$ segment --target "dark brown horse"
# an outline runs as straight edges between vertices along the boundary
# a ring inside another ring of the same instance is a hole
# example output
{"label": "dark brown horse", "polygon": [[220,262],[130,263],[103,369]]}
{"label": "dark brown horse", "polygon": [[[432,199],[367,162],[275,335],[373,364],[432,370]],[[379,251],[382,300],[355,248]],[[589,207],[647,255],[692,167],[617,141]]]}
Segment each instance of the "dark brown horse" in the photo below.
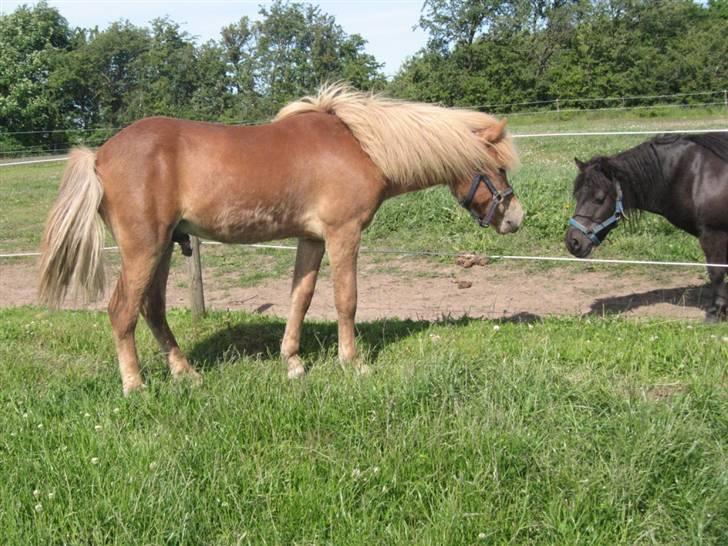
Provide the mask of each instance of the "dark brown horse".
{"label": "dark brown horse", "polygon": [[121,251],[122,271],[108,306],[125,394],[143,385],[133,336],[140,311],[167,356],[173,376],[199,378],[178,346],[165,318],[165,289],[174,240],[184,243],[189,234],[228,243],[248,243],[290,237],[299,237],[292,292],[292,304],[280,350],[291,378],[305,372],[299,353],[302,322],[313,295],[317,274],[325,249],[330,256],[338,317],[339,356],[342,361],[355,360],[356,261],[362,232],[385,198],[443,183],[484,226],[491,223],[500,234],[517,230],[523,218],[522,207],[509,188],[505,173],[516,164],[516,154],[502,122],[484,113],[385,99],[337,85],[322,88],[318,95],[287,105],[271,124],[243,127],[158,118],[142,120],[121,131],[95,152],[80,148],[71,154],[56,202],[48,218],[44,236],[39,300],[56,307],[70,290],[94,297],[103,293],[102,243],[104,223],[111,231]]}
{"label": "dark brown horse", "polygon": [[576,210],[566,234],[566,247],[576,257],[587,257],[594,246],[600,244],[617,224],[623,213],[635,210],[649,211],[663,216],[674,225],[698,238],[709,264],[719,264],[708,268],[713,294],[713,301],[707,312],[706,321],[716,321],[725,315],[728,302],[728,290],[723,281],[727,268],[719,265],[728,263],[728,133],[715,133],[696,135],[677,134],[657,137],[612,157],[596,157],[585,163],[576,160],[579,172],[574,185]]}

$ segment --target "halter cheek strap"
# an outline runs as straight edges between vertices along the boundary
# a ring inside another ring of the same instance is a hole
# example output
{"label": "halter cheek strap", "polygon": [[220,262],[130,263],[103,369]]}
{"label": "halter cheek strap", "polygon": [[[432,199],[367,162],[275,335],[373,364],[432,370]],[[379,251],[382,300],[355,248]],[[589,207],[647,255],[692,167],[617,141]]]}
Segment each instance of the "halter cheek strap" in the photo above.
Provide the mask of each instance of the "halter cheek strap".
{"label": "halter cheek strap", "polygon": [[[481,227],[488,227],[492,219],[499,204],[503,202],[507,196],[514,194],[510,187],[500,192],[495,186],[490,178],[485,173],[476,173],[473,177],[470,189],[465,199],[461,201],[461,205],[468,211],[474,219],[476,219]],[[481,183],[490,191],[492,198],[485,215],[481,216],[474,210],[471,207],[476,191]]]}
{"label": "halter cheek strap", "polygon": [[582,224],[575,220],[575,216],[569,219],[568,224],[581,232],[592,241],[595,246],[599,246],[607,234],[600,238],[599,234],[618,222],[624,215],[623,196],[620,184],[615,182],[617,194],[617,198],[614,212],[609,218],[589,229]]}

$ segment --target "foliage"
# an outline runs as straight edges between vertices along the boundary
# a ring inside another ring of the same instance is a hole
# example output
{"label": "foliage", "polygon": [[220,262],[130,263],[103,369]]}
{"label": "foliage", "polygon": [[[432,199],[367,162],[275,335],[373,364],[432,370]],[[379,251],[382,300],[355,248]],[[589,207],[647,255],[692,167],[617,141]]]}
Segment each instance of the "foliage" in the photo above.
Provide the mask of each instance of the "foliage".
{"label": "foliage", "polygon": [[[31,8],[22,5],[9,15],[0,16],[0,126],[19,134],[13,135],[12,140],[23,144],[40,143],[52,147],[55,143],[55,136],[50,132],[62,126],[63,115],[48,84],[51,76],[58,66],[64,54],[71,50],[72,34],[67,22],[56,9],[50,8],[43,2]],[[34,131],[48,131],[39,134]]]}
{"label": "foliage", "polygon": [[[312,91],[326,80],[346,80],[363,89],[384,85],[379,63],[365,51],[366,42],[359,34],[348,35],[331,16],[312,6],[279,0],[260,10],[260,20],[252,22],[245,18],[222,29],[220,40],[198,45],[178,24],[166,18],[152,20],[149,27],[138,27],[126,21],[113,22],[107,29],[71,29],[56,9],[41,1],[32,8],[20,7],[11,14],[0,16],[0,125],[7,134],[0,131],[0,144],[6,146],[35,144],[47,149],[49,143],[63,147],[81,140],[94,145],[109,137],[109,131],[93,132],[92,128],[117,128],[149,115],[164,115],[207,120],[247,121],[270,118],[283,103]],[[15,136],[16,131],[42,131]],[[52,132],[61,127],[72,131]]]}
{"label": "foliage", "polygon": [[[529,0],[478,2],[467,0],[428,0],[419,25],[429,33],[428,47],[404,64],[391,86],[394,93],[413,99],[442,101],[446,104],[479,105],[541,101],[567,97],[589,98],[672,94],[694,91],[718,91],[728,87],[728,20],[725,16],[725,2],[698,3],[688,0],[654,2],[643,0],[590,1],[582,0]],[[589,103],[571,102],[571,106],[593,106]]]}

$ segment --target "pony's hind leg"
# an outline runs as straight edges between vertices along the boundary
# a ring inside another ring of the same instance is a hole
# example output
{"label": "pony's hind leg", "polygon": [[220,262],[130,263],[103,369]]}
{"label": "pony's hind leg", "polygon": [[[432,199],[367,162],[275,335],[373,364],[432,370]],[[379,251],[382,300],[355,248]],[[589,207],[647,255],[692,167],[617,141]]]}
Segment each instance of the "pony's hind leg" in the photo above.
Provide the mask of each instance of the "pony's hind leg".
{"label": "pony's hind leg", "polygon": [[[338,319],[338,346],[339,360],[343,363],[355,361],[357,355],[355,335],[355,317],[357,305],[357,262],[361,233],[359,226],[350,226],[333,231],[326,239],[327,250],[331,261],[334,290],[334,296]],[[367,367],[357,362],[356,367],[360,372],[367,372]]]}
{"label": "pony's hind leg", "polygon": [[296,378],[301,376],[306,372],[299,355],[301,334],[304,317],[310,305],[315,288],[318,273],[325,248],[324,242],[301,238],[298,244],[291,295],[291,307],[281,346],[281,355],[288,365],[288,378]]}
{"label": "pony's hind leg", "polygon": [[141,312],[158,343],[162,352],[166,355],[171,374],[175,378],[189,378],[196,382],[201,382],[201,376],[193,369],[180,349],[166,319],[166,288],[174,243],[170,243],[162,255],[151,282],[145,294],[141,308]]}
{"label": "pony's hind leg", "polygon": [[716,322],[726,315],[726,310],[728,306],[728,288],[724,282],[725,275],[728,271],[728,232],[704,229],[701,233],[699,239],[708,263],[721,264],[727,264],[727,267],[708,267],[708,272],[712,288],[712,295],[713,299],[706,313],[706,322]]}
{"label": "pony's hind leg", "polygon": [[122,270],[115,289],[110,300],[108,310],[118,357],[124,395],[143,387],[135,341],[135,330],[143,298],[151,282],[159,260],[159,254],[140,252],[125,252],[122,246]]}

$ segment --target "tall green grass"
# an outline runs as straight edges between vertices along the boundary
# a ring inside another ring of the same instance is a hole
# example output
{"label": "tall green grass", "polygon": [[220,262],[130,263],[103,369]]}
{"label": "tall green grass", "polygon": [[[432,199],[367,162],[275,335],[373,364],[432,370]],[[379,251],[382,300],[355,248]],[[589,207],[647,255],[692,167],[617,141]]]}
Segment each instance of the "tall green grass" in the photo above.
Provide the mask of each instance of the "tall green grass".
{"label": "tall green grass", "polygon": [[464,320],[449,322],[382,321],[359,325],[359,342],[374,373],[364,378],[340,368],[335,359],[335,324],[311,323],[304,329],[304,355],[312,370],[303,381],[288,382],[277,352],[283,321],[239,313],[215,313],[195,325],[186,313],[172,312],[171,323],[186,351],[204,373],[205,382],[199,389],[171,382],[146,329],[141,327],[140,348],[148,390],[123,400],[107,320],[102,313],[76,312],[53,313],[26,308],[0,311],[0,535],[4,544],[472,544],[476,543],[721,544],[728,535],[728,401],[727,390],[728,333],[722,327],[653,321],[635,322],[608,318],[556,319],[529,323]]}

